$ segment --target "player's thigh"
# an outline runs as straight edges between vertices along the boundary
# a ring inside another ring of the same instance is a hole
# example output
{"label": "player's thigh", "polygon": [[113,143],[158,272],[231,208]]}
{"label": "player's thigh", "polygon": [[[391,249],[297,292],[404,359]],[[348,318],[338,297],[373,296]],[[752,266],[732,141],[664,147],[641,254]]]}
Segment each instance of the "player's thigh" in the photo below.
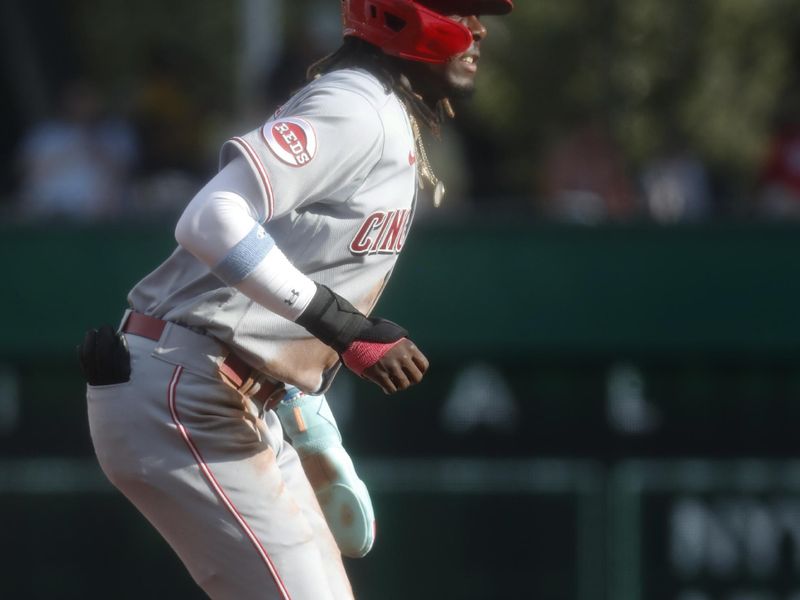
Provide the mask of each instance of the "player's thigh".
{"label": "player's thigh", "polygon": [[226,386],[168,364],[166,371],[159,362],[138,368],[140,379],[120,389],[90,390],[89,397],[93,437],[100,462],[110,479],[139,509],[171,545],[200,586],[213,598],[268,598],[322,599],[333,598],[314,538],[314,531],[284,480],[267,432],[260,430],[243,397]]}

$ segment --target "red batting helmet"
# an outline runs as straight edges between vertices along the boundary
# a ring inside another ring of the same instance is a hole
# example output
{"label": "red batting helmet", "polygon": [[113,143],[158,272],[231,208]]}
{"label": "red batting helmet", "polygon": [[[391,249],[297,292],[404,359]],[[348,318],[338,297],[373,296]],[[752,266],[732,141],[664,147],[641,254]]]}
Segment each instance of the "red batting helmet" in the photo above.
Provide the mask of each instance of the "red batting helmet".
{"label": "red batting helmet", "polygon": [[342,0],[344,35],[360,38],[379,47],[387,54],[411,60],[433,63],[442,63],[467,50],[473,42],[473,34],[466,26],[449,18],[448,15],[460,15],[464,16],[488,14],[496,15],[507,14],[513,9],[513,0]]}

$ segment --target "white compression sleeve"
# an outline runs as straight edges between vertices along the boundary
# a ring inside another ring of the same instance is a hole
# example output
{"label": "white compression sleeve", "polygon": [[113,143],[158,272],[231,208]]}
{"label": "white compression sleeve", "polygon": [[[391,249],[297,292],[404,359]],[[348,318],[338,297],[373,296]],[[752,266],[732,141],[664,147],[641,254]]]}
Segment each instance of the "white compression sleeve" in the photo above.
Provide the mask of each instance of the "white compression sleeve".
{"label": "white compression sleeve", "polygon": [[179,244],[208,266],[226,284],[237,288],[255,301],[276,313],[293,321],[304,311],[316,292],[316,284],[295,268],[266,231],[256,220],[258,212],[248,200],[255,189],[251,174],[243,158],[237,158],[228,165],[195,196],[183,213],[176,227],[175,236]]}

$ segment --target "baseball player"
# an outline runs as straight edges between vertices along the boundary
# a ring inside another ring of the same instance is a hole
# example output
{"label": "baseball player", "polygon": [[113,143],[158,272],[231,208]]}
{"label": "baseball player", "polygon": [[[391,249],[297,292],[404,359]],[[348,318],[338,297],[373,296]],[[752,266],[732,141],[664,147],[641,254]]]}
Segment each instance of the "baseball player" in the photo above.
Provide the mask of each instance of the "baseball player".
{"label": "baseball player", "polygon": [[374,536],[372,509],[366,488],[357,476],[323,395],[341,365],[392,394],[421,382],[429,363],[401,326],[369,315],[387,283],[411,228],[417,203],[426,195],[439,202],[444,190],[429,165],[420,134],[421,125],[437,134],[443,118],[453,115],[448,98],[472,92],[486,30],[478,15],[510,13],[513,0],[342,0],[345,41],[340,49],[310,68],[310,82],[282,106],[262,127],[223,144],[220,171],[188,204],[176,226],[177,250],[129,292],[129,306],[117,331],[108,326],[88,332],[79,352],[88,384],[88,414],[94,448],[103,471],[171,545],[200,587],[211,597],[241,600],[251,598],[317,600],[353,598],[340,555],[361,556],[370,549]]}

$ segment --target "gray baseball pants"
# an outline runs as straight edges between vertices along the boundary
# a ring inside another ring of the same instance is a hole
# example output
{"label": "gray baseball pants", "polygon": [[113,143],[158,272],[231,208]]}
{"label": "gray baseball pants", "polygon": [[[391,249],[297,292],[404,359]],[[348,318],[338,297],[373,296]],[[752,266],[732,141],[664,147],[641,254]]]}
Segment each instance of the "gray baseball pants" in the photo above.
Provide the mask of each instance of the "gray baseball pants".
{"label": "gray baseball pants", "polygon": [[96,454],[105,475],[138,509],[174,549],[200,587],[213,599],[232,600],[336,600],[353,598],[339,552],[294,449],[284,440],[278,417],[226,383],[217,370],[227,351],[216,340],[170,323],[158,342],[126,333],[132,361],[132,377],[128,383],[87,388],[89,425]]}

